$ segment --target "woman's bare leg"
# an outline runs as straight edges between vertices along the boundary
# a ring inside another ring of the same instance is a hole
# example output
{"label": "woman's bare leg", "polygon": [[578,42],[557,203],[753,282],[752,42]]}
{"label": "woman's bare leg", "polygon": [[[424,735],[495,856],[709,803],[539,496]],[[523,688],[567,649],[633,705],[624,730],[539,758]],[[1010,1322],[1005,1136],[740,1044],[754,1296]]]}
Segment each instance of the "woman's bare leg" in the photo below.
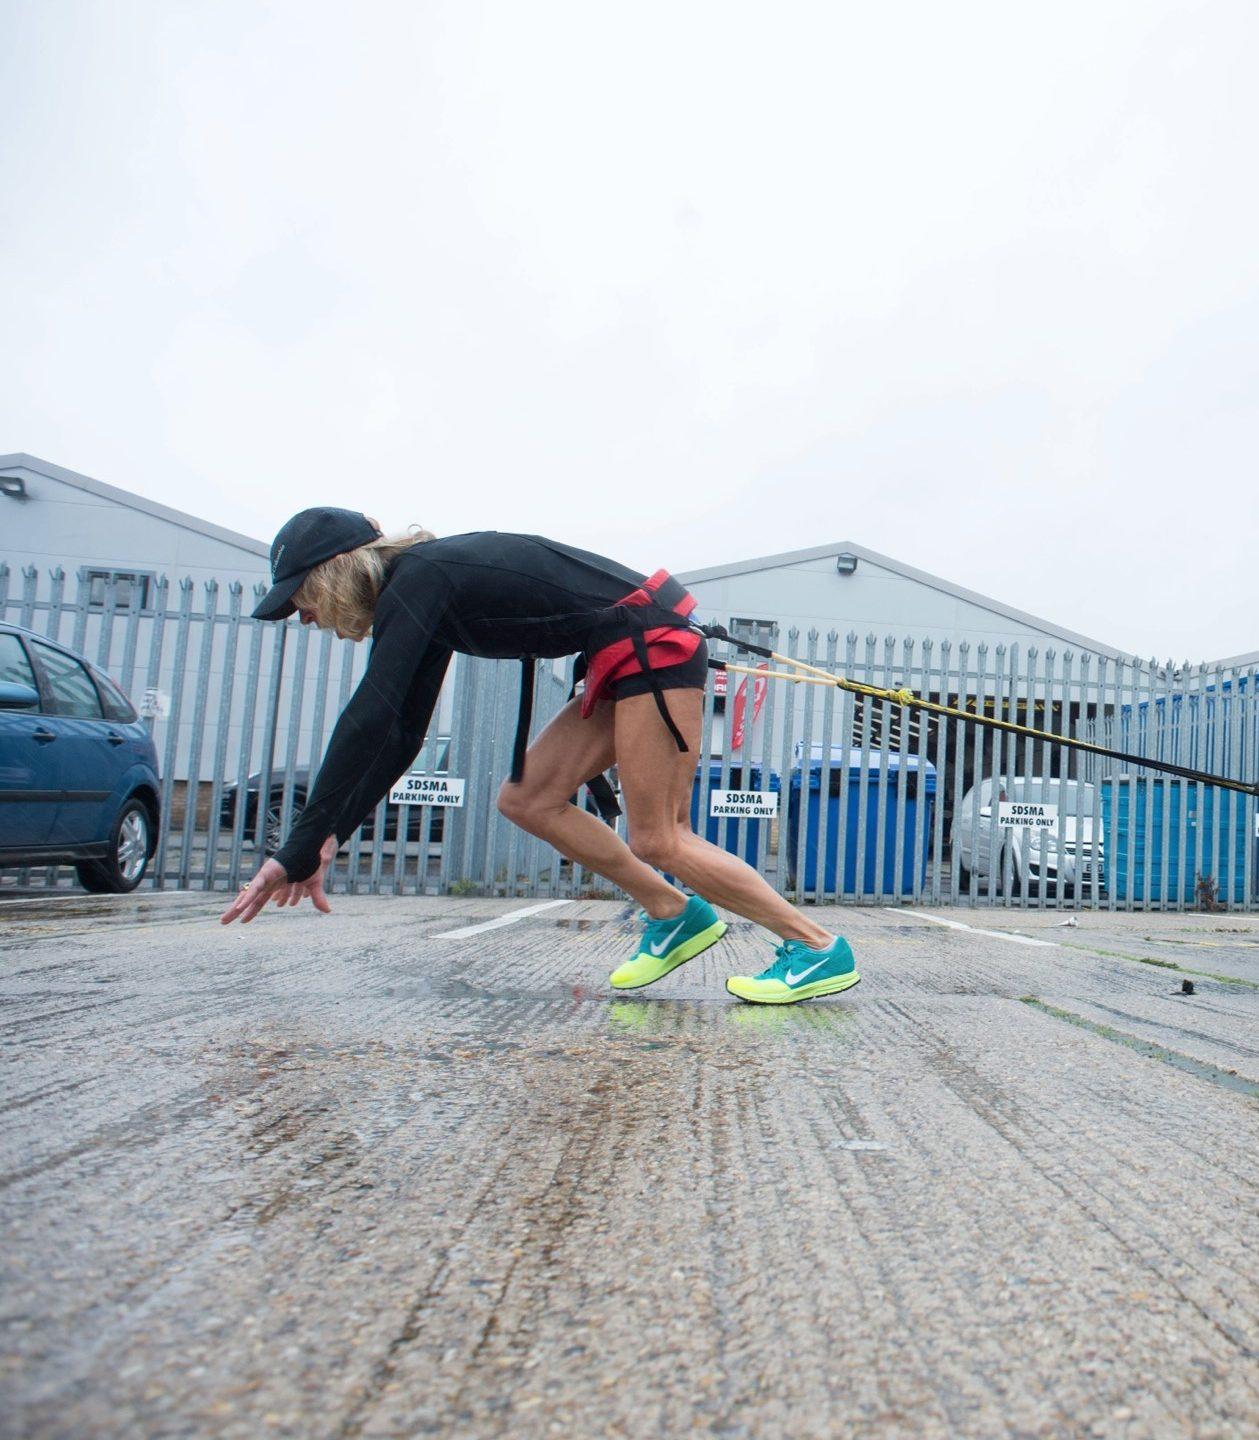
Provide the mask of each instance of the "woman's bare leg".
{"label": "woman's bare leg", "polygon": [[601,702],[590,717],[583,719],[577,699],[565,706],[528,749],[521,783],[504,782],[498,797],[499,812],[528,832],[545,840],[571,860],[607,878],[630,894],[653,919],[671,918],[681,913],[687,898],[646,863],[636,857],[610,826],[570,801],[587,779],[608,769],[614,761],[612,704]]}
{"label": "woman's bare leg", "polygon": [[673,874],[705,898],[767,928],[784,939],[797,939],[817,949],[830,944],[834,937],[794,908],[742,859],[696,835],[690,827],[690,798],[700,740],[703,692],[698,689],[678,689],[663,692],[672,717],[690,748],[683,754],[663,724],[651,693],[615,702],[613,741],[629,828],[629,847],[641,862]]}

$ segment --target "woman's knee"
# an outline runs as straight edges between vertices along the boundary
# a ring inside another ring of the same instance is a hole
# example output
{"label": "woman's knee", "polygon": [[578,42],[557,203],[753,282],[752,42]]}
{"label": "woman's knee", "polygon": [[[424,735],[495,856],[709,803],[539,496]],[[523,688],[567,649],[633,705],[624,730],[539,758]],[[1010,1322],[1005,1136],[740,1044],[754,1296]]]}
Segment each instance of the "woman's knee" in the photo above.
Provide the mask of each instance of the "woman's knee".
{"label": "woman's knee", "polygon": [[631,829],[628,840],[629,846],[635,857],[657,869],[672,870],[678,852],[680,831],[677,827]]}
{"label": "woman's knee", "polygon": [[496,802],[498,812],[511,822],[524,826],[526,821],[539,819],[562,803],[530,786],[525,782],[517,783],[507,780],[502,783],[497,795]]}
{"label": "woman's knee", "polygon": [[505,780],[501,785],[496,798],[496,805],[500,814],[510,821],[517,823],[536,811],[536,802],[532,800],[530,792],[523,784]]}

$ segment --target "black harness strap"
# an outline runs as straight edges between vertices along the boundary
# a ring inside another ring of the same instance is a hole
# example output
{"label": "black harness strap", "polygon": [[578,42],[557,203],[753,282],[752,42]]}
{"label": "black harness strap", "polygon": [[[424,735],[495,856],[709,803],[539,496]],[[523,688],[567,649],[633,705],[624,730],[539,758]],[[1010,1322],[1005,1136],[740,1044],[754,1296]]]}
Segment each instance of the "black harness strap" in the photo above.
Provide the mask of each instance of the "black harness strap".
{"label": "black harness strap", "polygon": [[[607,824],[614,826],[617,818],[622,812],[612,785],[605,774],[600,773],[585,781],[586,787],[594,801],[601,817]],[[577,656],[574,663],[573,681],[567,700],[575,699],[577,685],[585,678],[588,666],[587,658],[584,653]],[[577,804],[579,799],[575,795],[570,803]]]}
{"label": "black harness strap", "polygon": [[670,714],[662,691],[651,665],[643,630],[640,626],[629,636],[642,671],[648,677],[656,706],[669,732],[676,742],[679,752],[686,753],[689,748]]}
{"label": "black harness strap", "polygon": [[529,655],[521,658],[521,687],[519,701],[517,726],[514,741],[510,779],[511,783],[520,783],[523,777],[525,755],[532,715],[536,667],[536,656]]}
{"label": "black harness strap", "polygon": [[[697,624],[693,627],[699,630],[706,638],[722,640],[740,650],[756,654],[764,658],[773,658],[774,652],[769,648],[760,646],[731,636],[725,626],[716,623],[705,625]],[[722,662],[710,660],[710,667],[716,669],[723,668]]]}
{"label": "black harness strap", "polygon": [[601,818],[610,825],[614,825],[616,818],[622,813],[613,788],[606,775],[601,773],[586,781],[586,786],[597,807]]}

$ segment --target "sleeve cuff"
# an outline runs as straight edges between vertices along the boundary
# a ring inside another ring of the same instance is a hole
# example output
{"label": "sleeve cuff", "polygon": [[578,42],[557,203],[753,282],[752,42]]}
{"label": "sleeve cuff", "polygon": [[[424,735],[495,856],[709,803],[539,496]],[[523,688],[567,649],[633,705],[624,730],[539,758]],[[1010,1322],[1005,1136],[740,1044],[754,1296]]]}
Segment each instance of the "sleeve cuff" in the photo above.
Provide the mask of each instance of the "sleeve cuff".
{"label": "sleeve cuff", "polygon": [[320,862],[320,852],[315,850],[313,860],[305,852],[289,850],[287,846],[282,848],[271,857],[284,868],[288,883],[299,883],[308,879],[317,872]]}

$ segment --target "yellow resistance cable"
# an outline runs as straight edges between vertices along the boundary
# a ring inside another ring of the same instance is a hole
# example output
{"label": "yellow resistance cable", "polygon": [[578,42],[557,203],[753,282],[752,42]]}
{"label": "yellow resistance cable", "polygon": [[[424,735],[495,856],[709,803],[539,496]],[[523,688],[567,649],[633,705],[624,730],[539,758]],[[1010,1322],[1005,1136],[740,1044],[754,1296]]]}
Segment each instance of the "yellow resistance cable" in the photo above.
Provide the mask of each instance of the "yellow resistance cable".
{"label": "yellow resistance cable", "polygon": [[795,683],[830,685],[858,695],[986,726],[990,728],[1120,760],[1138,767],[1156,770],[1250,796],[1259,796],[1259,785],[1214,775],[1182,766],[1104,747],[1093,743],[1040,730],[1014,722],[977,714],[928,700],[907,688],[889,690],[832,674],[794,657],[770,651],[770,658],[805,673],[795,674],[761,669],[724,662],[727,671]]}

